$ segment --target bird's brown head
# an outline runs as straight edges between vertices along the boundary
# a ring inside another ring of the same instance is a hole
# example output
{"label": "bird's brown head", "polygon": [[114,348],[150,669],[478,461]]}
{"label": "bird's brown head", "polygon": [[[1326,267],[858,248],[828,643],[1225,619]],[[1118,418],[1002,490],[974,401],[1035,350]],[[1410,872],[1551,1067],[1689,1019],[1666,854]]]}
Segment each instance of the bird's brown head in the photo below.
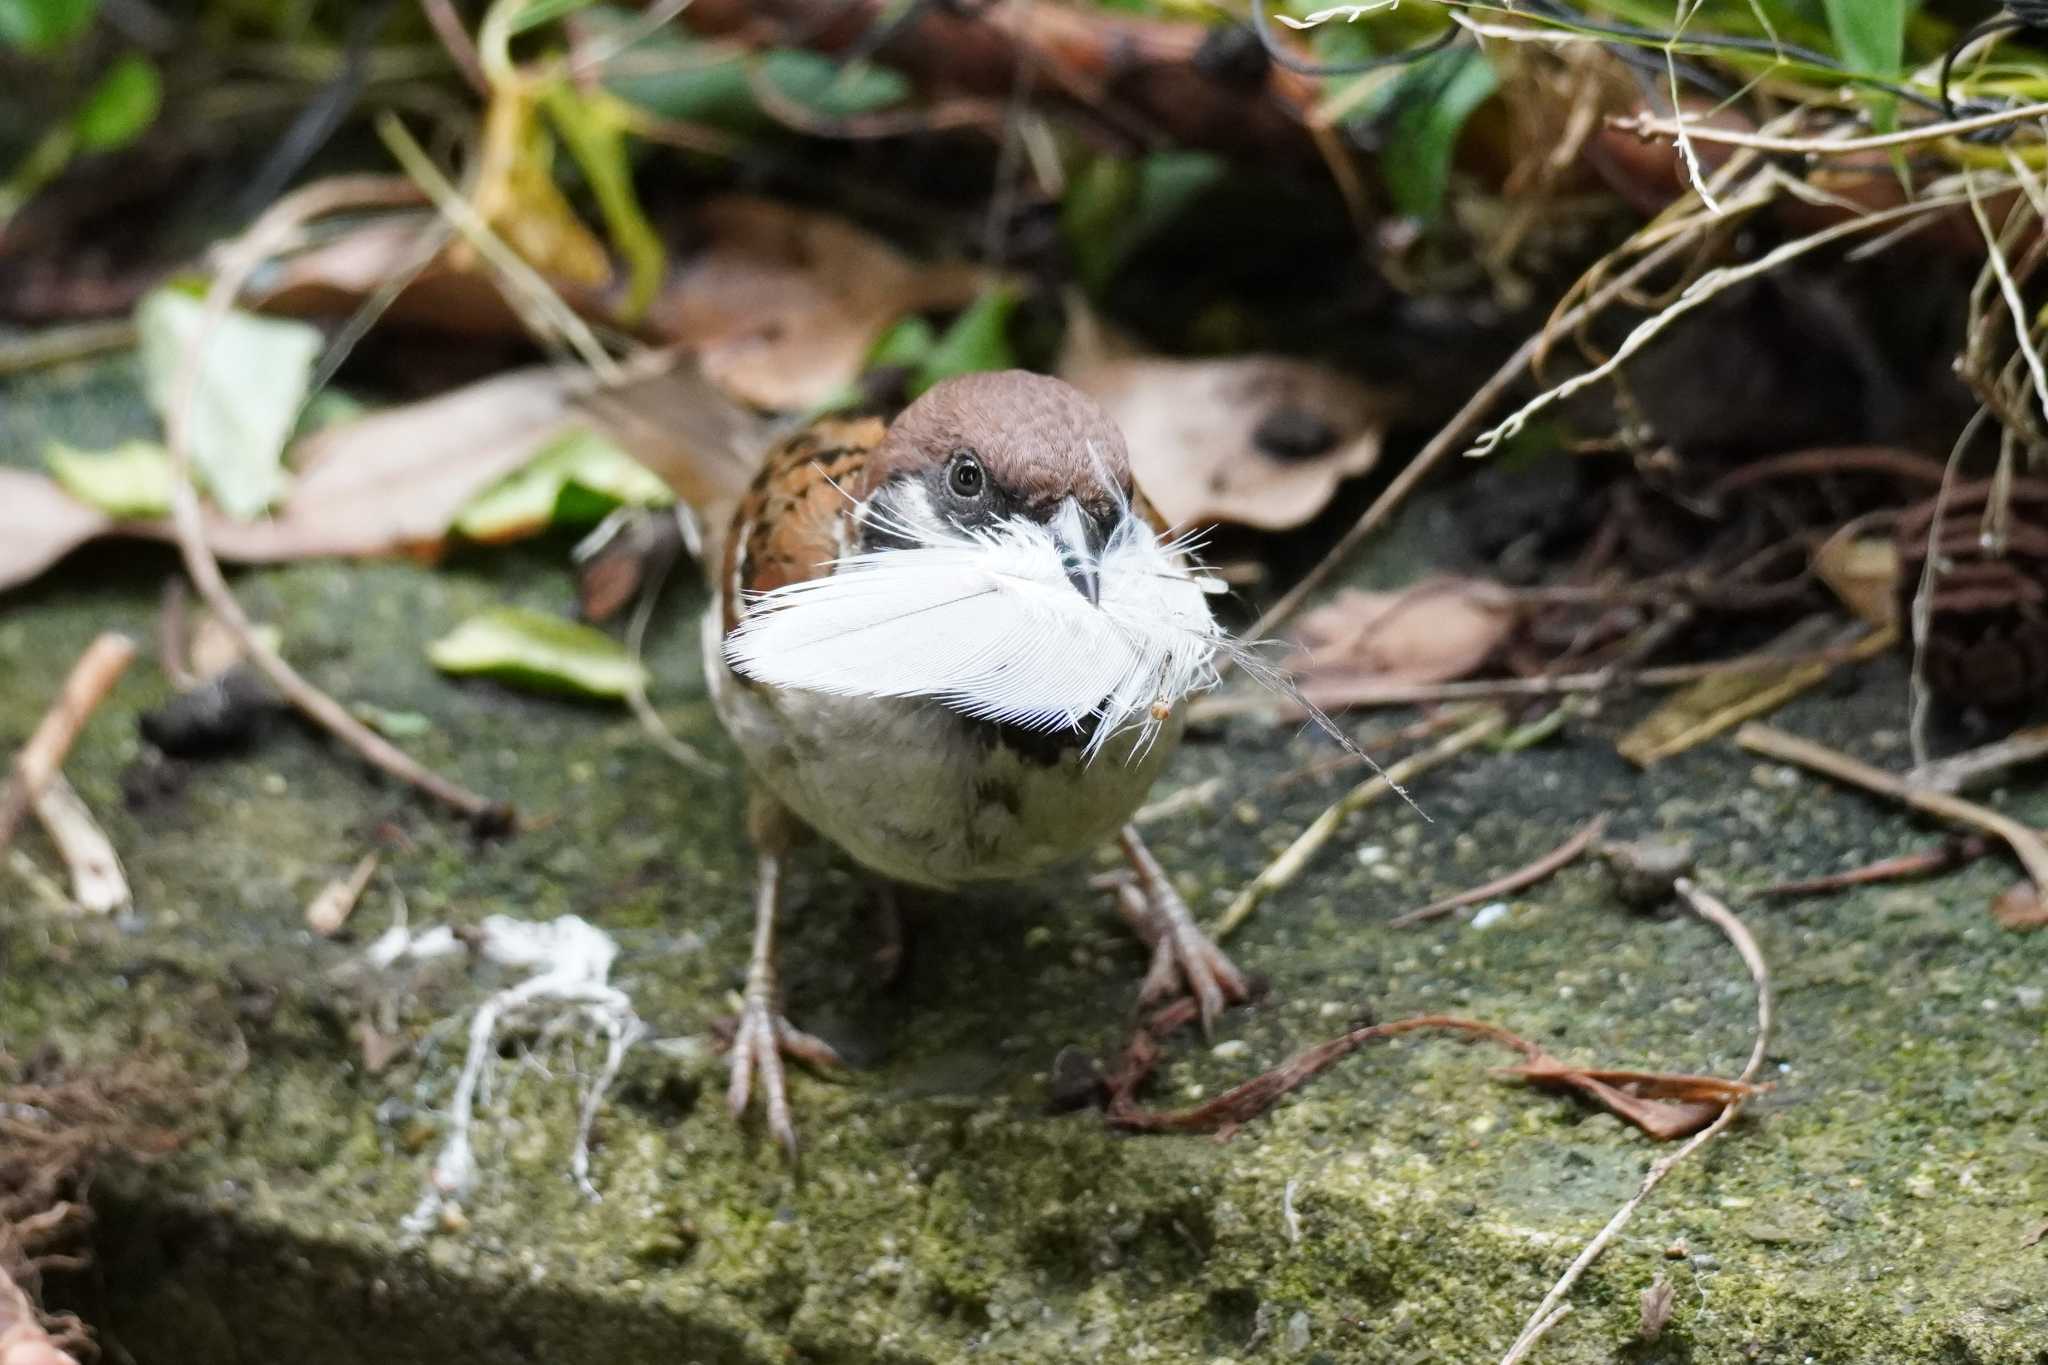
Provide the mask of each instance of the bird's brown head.
{"label": "bird's brown head", "polygon": [[864,543],[870,550],[913,541],[918,535],[992,531],[1019,518],[1045,524],[1073,551],[1075,586],[1093,599],[1100,588],[1088,567],[1132,507],[1133,492],[1127,444],[1112,418],[1090,397],[1061,380],[1018,370],[963,375],[935,385],[896,417],[865,473]]}

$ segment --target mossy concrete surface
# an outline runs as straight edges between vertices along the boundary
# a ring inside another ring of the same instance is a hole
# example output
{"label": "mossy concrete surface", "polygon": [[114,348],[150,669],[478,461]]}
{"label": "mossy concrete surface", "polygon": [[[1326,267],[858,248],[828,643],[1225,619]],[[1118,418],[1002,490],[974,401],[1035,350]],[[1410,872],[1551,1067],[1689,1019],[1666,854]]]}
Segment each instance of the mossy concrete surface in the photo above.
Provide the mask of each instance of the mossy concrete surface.
{"label": "mossy concrete surface", "polygon": [[[794,1078],[802,1170],[723,1111],[721,1064],[703,1043],[743,970],[750,889],[741,782],[675,766],[620,712],[435,676],[422,646],[469,613],[503,601],[561,611],[572,590],[555,545],[415,565],[310,565],[241,575],[240,593],[316,680],[344,698],[426,718],[419,757],[522,808],[529,831],[488,845],[288,720],[255,747],[123,804],[139,713],[170,694],[146,656],[98,713],[67,768],[127,858],[138,906],[112,921],[60,918],[0,867],[0,1049],[87,1066],[138,1050],[181,1058],[197,1086],[174,1157],[102,1176],[95,1276],[58,1288],[143,1365],[378,1362],[1495,1361],[1561,1270],[1667,1149],[1573,1100],[1499,1079],[1500,1052],[1444,1040],[1401,1040],[1355,1056],[1231,1139],[1116,1136],[1092,1113],[1049,1113],[1047,1075],[1062,1046],[1113,1055],[1144,963],[1079,869],[1024,888],[906,900],[912,934],[901,980],[880,982],[872,888],[822,848],[804,853],[788,887],[785,977],[791,1012],[858,1063],[844,1079]],[[1618,837],[1671,832],[1696,841],[1702,877],[1742,913],[1772,966],[1780,1011],[1763,1100],[1666,1183],[1580,1284],[1537,1361],[2048,1362],[2048,1246],[2025,1244],[2048,1211],[2047,936],[2001,931],[1986,908],[2016,872],[1995,859],[1935,881],[1823,899],[1761,901],[1747,889],[1923,846],[1934,834],[1887,807],[1749,758],[1724,740],[1639,775],[1613,755],[1613,736],[1649,702],[1631,700],[1521,754],[1478,753],[1416,785],[1430,822],[1393,803],[1363,814],[1230,945],[1272,983],[1267,1002],[1224,1019],[1213,1044],[1177,1039],[1150,1099],[1172,1105],[1214,1093],[1371,1014],[1453,1011],[1499,1022],[1575,1062],[1734,1075],[1752,1046],[1751,981],[1723,937],[1677,909],[1625,909],[1595,864],[1579,864],[1486,917],[1391,930],[1392,914],[1523,864],[1605,809]],[[478,1116],[479,1182],[457,1217],[409,1245],[399,1223],[424,1188],[474,1004],[508,976],[456,963],[383,995],[346,975],[403,900],[413,925],[581,914],[619,939],[616,974],[664,1045],[637,1047],[598,1124],[592,1204],[566,1178],[578,1090],[601,1054],[576,1030],[512,1040]],[[1239,724],[1184,747],[1161,792],[1221,777],[1219,802],[1154,826],[1155,847],[1197,906],[1212,912],[1356,774],[1280,781],[1333,751],[1292,728]],[[96,630],[153,635],[163,552],[93,551],[0,603],[0,744],[19,741]],[[1902,682],[1887,664],[1781,713],[1780,723],[1889,765],[1901,761]],[[731,767],[699,683],[688,592],[651,646],[662,713],[682,736]],[[303,927],[307,900],[379,840],[386,862],[341,941],[317,941]],[[1638,1340],[1639,1295],[1661,1276],[1677,1288],[1674,1316],[1655,1342]],[[2045,794],[2016,788],[1992,799],[2048,825]],[[366,1064],[365,1027],[403,1047],[383,1068]],[[34,831],[19,846],[45,870],[55,861]]]}

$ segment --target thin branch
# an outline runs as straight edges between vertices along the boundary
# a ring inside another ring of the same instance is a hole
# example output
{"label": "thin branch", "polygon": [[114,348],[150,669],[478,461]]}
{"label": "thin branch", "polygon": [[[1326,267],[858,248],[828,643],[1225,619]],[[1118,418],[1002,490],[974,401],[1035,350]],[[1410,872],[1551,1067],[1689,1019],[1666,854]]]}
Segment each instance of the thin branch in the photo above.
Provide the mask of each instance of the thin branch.
{"label": "thin branch", "polygon": [[1959,793],[2001,778],[2013,768],[2048,759],[2048,725],[2038,725],[2018,730],[1996,742],[1916,766],[1907,773],[1905,780],[1914,787],[1932,791]]}
{"label": "thin branch", "polygon": [[1577,859],[1604,833],[1609,820],[1608,813],[1601,813],[1557,848],[1523,867],[1477,887],[1442,899],[1391,920],[1391,927],[1406,927],[1440,917],[1460,908],[1510,894],[1543,880]]}
{"label": "thin branch", "polygon": [[6,849],[22,816],[43,793],[57,773],[81,730],[135,656],[136,648],[131,639],[115,631],[99,635],[77,660],[52,705],[15,758],[4,790],[0,790],[0,850]]}
{"label": "thin branch", "polygon": [[1681,129],[1698,141],[1745,148],[1764,152],[1819,156],[1836,156],[1888,150],[1977,133],[2014,124],[2048,118],[2048,103],[2038,103],[1968,118],[1938,122],[1886,134],[1846,138],[1793,138],[1715,127],[1693,121],[1647,115],[1615,117],[1608,125],[1620,131],[1636,133],[1645,139],[1679,136]]}
{"label": "thin branch", "polygon": [[1834,242],[1883,225],[1963,203],[1967,196],[1951,196],[1904,204],[1851,219],[1785,243],[1754,260],[1709,271],[1687,287],[1678,300],[1639,324],[1603,362],[1536,396],[1476,440],[1470,453],[1476,456],[1491,454],[1505,441],[1517,436],[1533,416],[1615,374],[1620,368],[1679,320],[1734,286],[1769,273],[1792,260]]}
{"label": "thin branch", "polygon": [[1352,814],[1393,791],[1403,783],[1492,737],[1506,725],[1504,713],[1490,708],[1472,722],[1424,751],[1389,766],[1385,771],[1357,785],[1327,809],[1241,891],[1210,932],[1213,939],[1221,940],[1248,919],[1267,895],[1290,884]]}
{"label": "thin branch", "polygon": [[1750,751],[1808,769],[1897,802],[1917,811],[1994,836],[2008,844],[2038,888],[2048,888],[2048,846],[2039,834],[2022,823],[1982,805],[1949,794],[1915,788],[1905,778],[1877,768],[1817,742],[1798,737],[1754,721],[1737,732],[1737,743]]}
{"label": "thin branch", "polygon": [[205,299],[205,313],[172,389],[173,399],[166,414],[166,445],[174,473],[171,503],[176,537],[188,574],[210,609],[235,635],[245,654],[295,707],[373,765],[484,825],[506,827],[513,820],[509,806],[478,794],[426,768],[366,725],[299,673],[261,637],[229,587],[206,540],[202,509],[190,474],[190,425],[204,350],[254,269],[291,240],[308,220],[341,210],[390,204],[398,193],[409,203],[415,192],[409,183],[382,177],[344,177],[315,183],[279,201],[225,250]]}
{"label": "thin branch", "polygon": [[[1669,1172],[1731,1124],[1740,1112],[1745,1097],[1739,1094],[1724,1106],[1719,1116],[1679,1148],[1651,1165],[1636,1193],[1627,1200],[1566,1269],[1532,1315],[1501,1363],[1507,1365],[1524,1360],[1537,1342],[1563,1315],[1565,1297],[1584,1272],[1616,1237]],[[1727,936],[1743,959],[1751,975],[1757,997],[1756,1033],[1751,1055],[1739,1079],[1746,1084],[1753,1081],[1767,1053],[1773,1020],[1773,999],[1767,965],[1747,928],[1726,906],[1697,887],[1690,879],[1680,878],[1675,886],[1688,905]]]}

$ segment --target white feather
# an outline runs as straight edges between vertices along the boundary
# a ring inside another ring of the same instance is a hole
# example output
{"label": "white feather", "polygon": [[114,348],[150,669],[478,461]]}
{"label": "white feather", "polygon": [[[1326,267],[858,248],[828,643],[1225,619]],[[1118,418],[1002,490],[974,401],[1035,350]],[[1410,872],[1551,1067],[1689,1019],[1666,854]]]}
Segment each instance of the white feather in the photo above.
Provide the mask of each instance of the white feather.
{"label": "white feather", "polygon": [[969,715],[1044,730],[1070,729],[1099,717],[1090,753],[1127,725],[1157,726],[1155,706],[1171,706],[1216,681],[1214,659],[1223,641],[1200,582],[1180,554],[1127,513],[1099,559],[1100,604],[1091,604],[1068,580],[1057,540],[1044,525],[1019,519],[990,534],[922,528],[917,545],[845,557],[831,574],[757,596],[725,645],[727,660],[737,672],[768,685],[848,696],[935,698]]}

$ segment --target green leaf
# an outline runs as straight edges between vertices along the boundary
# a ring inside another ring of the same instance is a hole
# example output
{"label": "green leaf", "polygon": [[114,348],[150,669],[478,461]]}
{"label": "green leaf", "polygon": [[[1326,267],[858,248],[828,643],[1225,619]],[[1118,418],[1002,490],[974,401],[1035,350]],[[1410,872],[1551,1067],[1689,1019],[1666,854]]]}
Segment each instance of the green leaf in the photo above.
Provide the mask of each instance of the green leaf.
{"label": "green leaf", "polygon": [[356,717],[387,738],[400,741],[419,737],[433,730],[433,721],[427,716],[418,712],[390,710],[367,701],[356,701],[349,708]]}
{"label": "green leaf", "polygon": [[1012,368],[1018,363],[1006,329],[1019,301],[1016,291],[1000,286],[983,294],[945,330],[919,366],[910,389],[914,396],[942,380],[966,373]]}
{"label": "green leaf", "polygon": [[515,36],[564,17],[590,5],[594,0],[527,0],[524,6],[515,12],[508,25],[508,34]]}
{"label": "green leaf", "polygon": [[610,441],[590,431],[579,429],[566,433],[547,445],[528,465],[473,499],[457,517],[453,529],[474,540],[503,541],[537,533],[551,525],[593,525],[617,506],[666,506],[674,501],[673,489]]}
{"label": "green leaf", "polygon": [[[247,520],[260,514],[280,496],[287,482],[281,456],[307,391],[322,339],[319,330],[302,323],[267,319],[230,309],[212,329],[192,387],[187,440],[195,469],[221,508],[231,516]],[[199,340],[207,311],[200,298],[167,286],[150,293],[137,308],[141,355],[148,400],[167,424],[188,358]]]}
{"label": "green leaf", "polygon": [[60,484],[74,496],[109,515],[126,519],[150,519],[168,515],[174,478],[167,451],[157,441],[131,440],[105,452],[88,452],[53,440],[44,451],[44,461]]}
{"label": "green leaf", "polygon": [[667,268],[664,244],[644,213],[635,190],[620,110],[624,104],[601,90],[585,96],[564,80],[552,83],[541,96],[544,109],[581,170],[603,215],[613,244],[628,265],[629,287],[621,315],[626,322],[637,322],[653,300]]}
{"label": "green leaf", "polygon": [[1912,0],[1825,0],[1825,9],[1837,48],[1848,66],[1859,73],[1883,77],[1895,77],[1903,70],[1906,22],[1913,5]]}
{"label": "green leaf", "polygon": [[[639,37],[609,67],[604,86],[615,97],[669,119],[736,133],[755,133],[781,128],[780,121],[763,108],[755,92],[755,81],[771,87],[774,93],[825,118],[842,118],[903,105],[912,96],[910,82],[899,73],[870,63],[839,64],[829,57],[800,49],[770,49],[736,61],[726,46],[689,36],[672,26]],[[641,15],[602,7],[586,17],[599,43],[624,36],[645,27]]]}
{"label": "green leaf", "polygon": [[49,52],[74,38],[88,26],[98,10],[100,0],[0,0],[0,46],[21,48],[33,52]]}
{"label": "green leaf", "polygon": [[873,346],[866,360],[866,369],[897,367],[915,368],[924,364],[937,344],[938,336],[930,322],[921,315],[913,314],[894,323]]}
{"label": "green leaf", "polygon": [[155,121],[161,105],[161,83],[156,67],[146,58],[133,54],[120,58],[99,81],[73,119],[79,151],[100,152],[116,150],[134,141]]}
{"label": "green leaf", "polygon": [[616,640],[593,628],[522,608],[500,607],[473,616],[427,648],[429,660],[438,668],[452,674],[485,676],[523,689],[617,699],[646,684],[647,672]]}
{"label": "green leaf", "polygon": [[1469,117],[1497,89],[1496,75],[1482,52],[1460,49],[1444,52],[1418,63],[1386,88],[1381,104],[1398,111],[1381,162],[1381,171],[1396,207],[1406,216],[1431,224],[1441,215],[1459,137]]}

